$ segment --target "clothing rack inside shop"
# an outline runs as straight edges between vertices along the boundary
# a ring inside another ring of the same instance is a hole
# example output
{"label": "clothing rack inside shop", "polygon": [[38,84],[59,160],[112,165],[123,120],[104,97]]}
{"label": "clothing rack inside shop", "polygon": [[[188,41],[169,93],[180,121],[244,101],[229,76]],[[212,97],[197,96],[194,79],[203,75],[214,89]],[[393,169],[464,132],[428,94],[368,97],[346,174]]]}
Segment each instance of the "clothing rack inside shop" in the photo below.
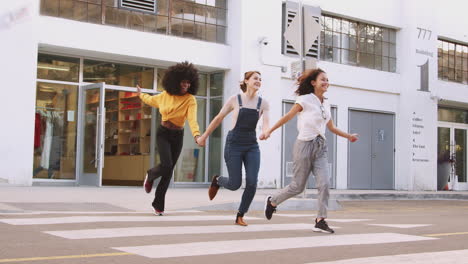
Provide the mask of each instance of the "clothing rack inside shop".
{"label": "clothing rack inside shop", "polygon": [[55,111],[63,111],[62,109],[51,107],[44,107],[38,106],[37,105],[36,110],[40,110]]}

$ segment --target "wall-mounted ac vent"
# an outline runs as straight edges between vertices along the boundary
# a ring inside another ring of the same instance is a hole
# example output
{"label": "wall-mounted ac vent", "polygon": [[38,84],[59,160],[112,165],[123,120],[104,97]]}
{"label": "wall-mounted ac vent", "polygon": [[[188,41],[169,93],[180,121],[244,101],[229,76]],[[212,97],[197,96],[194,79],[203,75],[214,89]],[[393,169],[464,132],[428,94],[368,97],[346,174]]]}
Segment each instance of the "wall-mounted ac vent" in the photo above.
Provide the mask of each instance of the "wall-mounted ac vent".
{"label": "wall-mounted ac vent", "polygon": [[125,9],[136,11],[151,13],[155,14],[156,12],[156,0],[119,0],[119,7]]}

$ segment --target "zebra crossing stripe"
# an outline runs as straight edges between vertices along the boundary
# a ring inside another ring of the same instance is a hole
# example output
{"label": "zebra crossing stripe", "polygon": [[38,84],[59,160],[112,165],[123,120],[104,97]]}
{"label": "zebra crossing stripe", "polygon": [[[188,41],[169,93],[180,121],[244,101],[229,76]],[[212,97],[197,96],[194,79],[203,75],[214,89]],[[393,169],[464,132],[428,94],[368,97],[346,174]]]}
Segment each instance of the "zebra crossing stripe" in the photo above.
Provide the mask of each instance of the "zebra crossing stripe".
{"label": "zebra crossing stripe", "polygon": [[[274,216],[287,217],[295,218],[304,217],[309,217],[315,219],[316,217],[316,215],[312,214],[274,214]],[[326,221],[333,222],[339,222],[343,223],[350,222],[369,221],[375,220],[373,219],[333,219],[327,218]]]}
{"label": "zebra crossing stripe", "polygon": [[178,257],[197,256],[219,254],[275,250],[301,248],[309,248],[337,246],[374,244],[421,241],[430,240],[435,238],[392,233],[372,233],[368,234],[338,235],[319,235],[308,237],[280,238],[264,239],[238,240],[187,243],[125,247],[115,247],[114,249],[121,251],[151,258],[165,258]]}
{"label": "zebra crossing stripe", "polygon": [[312,230],[314,226],[313,224],[303,224],[252,224],[246,227],[233,225],[187,226],[146,227],[118,228],[94,229],[75,230],[57,231],[44,231],[44,233],[68,239],[84,239],[107,238],[125,237],[144,236],[154,236],[173,235],[194,234],[222,233],[255,232],[276,231],[299,230]]}
{"label": "zebra crossing stripe", "polygon": [[398,228],[407,229],[405,228],[410,228],[423,227],[430,226],[433,224],[369,224],[367,225],[378,226],[387,227]]}
{"label": "zebra crossing stripe", "polygon": [[333,219],[327,218],[326,221],[331,222],[338,222],[342,223],[353,222],[368,221],[372,221],[375,219]]}
{"label": "zebra crossing stripe", "polygon": [[[0,222],[13,225],[39,225],[58,224],[81,223],[104,222],[162,222],[175,221],[173,222],[182,221],[210,221],[227,220],[234,221],[233,216],[211,215],[206,215],[202,216],[198,215],[183,215],[179,216],[78,216],[64,217],[42,218],[17,218],[7,219],[9,218],[0,219]],[[257,220],[262,218],[246,217],[246,220]]]}
{"label": "zebra crossing stripe", "polygon": [[[151,212],[148,210],[144,211],[38,211],[16,212],[12,212],[4,213],[0,212],[0,216],[7,215],[31,215],[52,214],[92,214],[90,215],[97,214],[148,214]],[[202,211],[196,210],[181,210],[179,211],[165,211],[166,216],[167,215],[171,214],[184,213],[202,213]]]}
{"label": "zebra crossing stripe", "polygon": [[361,258],[350,259],[334,261],[326,262],[314,262],[314,264],[368,264],[381,263],[404,264],[425,264],[429,263],[446,264],[461,263],[460,261],[464,259],[468,259],[468,250],[453,250],[455,251],[432,252],[422,253],[406,254],[398,255],[384,256]]}

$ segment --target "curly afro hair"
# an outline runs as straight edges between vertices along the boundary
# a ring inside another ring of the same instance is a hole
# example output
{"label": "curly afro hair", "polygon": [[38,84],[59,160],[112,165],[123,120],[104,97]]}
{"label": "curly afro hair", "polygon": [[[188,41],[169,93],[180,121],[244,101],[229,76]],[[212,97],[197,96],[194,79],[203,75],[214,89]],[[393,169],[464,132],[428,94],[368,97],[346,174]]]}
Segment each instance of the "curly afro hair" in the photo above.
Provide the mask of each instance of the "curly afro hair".
{"label": "curly afro hair", "polygon": [[186,61],[181,63],[177,63],[177,64],[168,68],[163,78],[162,83],[163,86],[166,91],[167,92],[172,95],[180,95],[181,90],[180,85],[181,81],[186,80],[190,81],[190,87],[187,92],[193,95],[197,93],[199,85],[199,80],[198,71],[191,62]]}

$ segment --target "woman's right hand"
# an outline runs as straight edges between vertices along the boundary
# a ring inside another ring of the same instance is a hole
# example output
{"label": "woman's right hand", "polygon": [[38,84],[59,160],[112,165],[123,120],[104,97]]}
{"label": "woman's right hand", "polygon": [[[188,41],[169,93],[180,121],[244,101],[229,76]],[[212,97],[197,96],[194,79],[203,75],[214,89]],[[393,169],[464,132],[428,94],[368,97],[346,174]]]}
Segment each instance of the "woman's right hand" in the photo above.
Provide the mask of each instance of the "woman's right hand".
{"label": "woman's right hand", "polygon": [[204,147],[206,144],[206,137],[202,136],[198,137],[198,139],[197,137],[196,142],[199,146]]}
{"label": "woman's right hand", "polygon": [[269,131],[268,131],[261,133],[261,134],[259,138],[261,140],[265,140],[269,138],[271,134],[271,132]]}
{"label": "woman's right hand", "polygon": [[140,96],[141,92],[141,88],[137,83],[136,87],[137,91],[137,95]]}

